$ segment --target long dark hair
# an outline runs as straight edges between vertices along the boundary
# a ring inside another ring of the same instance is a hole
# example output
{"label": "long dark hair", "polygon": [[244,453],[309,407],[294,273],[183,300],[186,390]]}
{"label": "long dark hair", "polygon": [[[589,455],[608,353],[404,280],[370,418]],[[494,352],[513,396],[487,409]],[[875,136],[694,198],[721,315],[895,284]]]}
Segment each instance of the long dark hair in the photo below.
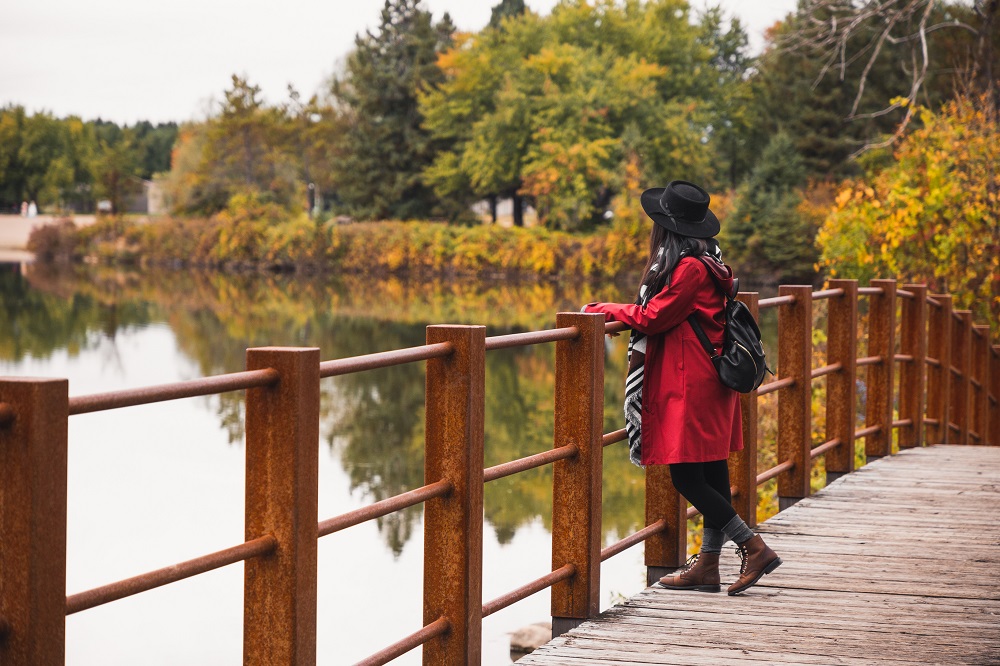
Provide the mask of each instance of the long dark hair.
{"label": "long dark hair", "polygon": [[[640,303],[644,285],[650,297],[660,292],[665,286],[669,285],[672,274],[681,258],[685,256],[698,256],[715,250],[717,243],[714,239],[703,239],[680,235],[665,228],[658,224],[653,224],[650,237],[649,257],[642,274],[637,301]],[[661,256],[662,247],[662,261],[658,261]]]}

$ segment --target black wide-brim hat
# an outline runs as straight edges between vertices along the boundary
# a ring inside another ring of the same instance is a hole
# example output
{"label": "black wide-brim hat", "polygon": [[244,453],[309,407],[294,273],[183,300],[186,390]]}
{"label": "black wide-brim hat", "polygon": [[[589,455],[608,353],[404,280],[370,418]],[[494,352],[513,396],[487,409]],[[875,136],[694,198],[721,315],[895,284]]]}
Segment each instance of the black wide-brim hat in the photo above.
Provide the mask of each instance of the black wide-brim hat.
{"label": "black wide-brim hat", "polygon": [[671,182],[664,188],[650,188],[641,194],[641,205],[648,216],[657,224],[680,235],[698,238],[710,238],[716,236],[720,230],[719,220],[709,208],[710,196],[704,189],[688,181],[676,180]]}

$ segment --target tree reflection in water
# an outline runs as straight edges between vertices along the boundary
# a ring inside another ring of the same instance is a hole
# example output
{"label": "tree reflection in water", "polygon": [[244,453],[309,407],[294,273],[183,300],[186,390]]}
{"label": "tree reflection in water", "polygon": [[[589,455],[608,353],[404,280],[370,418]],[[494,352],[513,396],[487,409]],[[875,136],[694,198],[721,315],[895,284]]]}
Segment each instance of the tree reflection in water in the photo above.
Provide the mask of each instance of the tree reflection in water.
{"label": "tree reflection in water", "polygon": [[[54,273],[35,266],[25,280],[17,271],[0,273],[0,301],[7,316],[0,323],[0,358],[15,360],[26,354],[45,355],[59,349],[81,349],[95,336],[113,337],[118,329],[165,321],[175,334],[180,352],[194,362],[201,376],[242,370],[247,346],[318,346],[324,360],[424,344],[427,323],[485,323],[489,335],[552,327],[557,310],[577,310],[582,302],[629,296],[613,285],[530,283],[522,285],[500,283],[375,281],[351,277],[336,281],[298,276],[123,272],[104,269],[77,273]],[[321,434],[348,474],[351,492],[371,503],[423,485],[424,363],[414,363],[323,380],[321,398]],[[550,344],[489,352],[486,363],[486,467],[552,448],[555,345]],[[551,528],[552,465],[486,484],[484,503],[485,519],[501,543],[509,543],[521,526],[538,521]],[[604,533],[607,541],[640,527],[643,517],[643,473],[629,463],[623,444],[606,451],[604,467]],[[621,427],[622,378],[624,374],[624,336],[609,342],[605,376],[605,432]],[[419,505],[380,519],[379,530],[391,551],[399,556],[422,515]],[[244,405],[242,391],[208,398],[232,444],[243,442]]]}

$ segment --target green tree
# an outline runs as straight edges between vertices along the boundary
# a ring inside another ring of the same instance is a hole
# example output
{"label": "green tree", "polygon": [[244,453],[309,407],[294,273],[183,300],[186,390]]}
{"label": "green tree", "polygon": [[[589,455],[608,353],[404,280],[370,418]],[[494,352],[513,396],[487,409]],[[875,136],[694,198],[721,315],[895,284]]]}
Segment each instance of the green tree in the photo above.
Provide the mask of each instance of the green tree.
{"label": "green tree", "polygon": [[491,17],[488,26],[494,29],[501,29],[504,19],[516,17],[525,13],[526,7],[524,0],[502,0],[491,9]]}
{"label": "green tree", "polygon": [[232,87],[226,90],[217,115],[202,123],[191,123],[179,129],[172,156],[170,173],[160,177],[172,209],[182,213],[212,214],[226,209],[233,197],[239,195],[245,200],[276,204],[290,210],[301,210],[304,203],[305,184],[300,180],[301,170],[289,137],[294,132],[284,108],[267,106],[262,98],[260,87],[237,75],[232,75]]}
{"label": "green tree", "polygon": [[91,169],[95,186],[95,195],[105,198],[111,202],[111,213],[116,214],[124,212],[126,205],[126,197],[140,189],[138,174],[140,167],[139,153],[133,132],[129,129],[121,130],[115,126],[113,131],[99,131],[98,143],[91,162]]}
{"label": "green tree", "polygon": [[215,176],[224,183],[227,198],[238,191],[266,194],[279,204],[301,206],[296,190],[297,182],[295,166],[278,140],[284,120],[279,109],[266,107],[261,97],[261,89],[243,77],[232,75],[232,88],[225,91],[219,115],[210,121],[204,155],[204,166],[217,172]]}
{"label": "green tree", "polygon": [[347,211],[361,219],[396,218],[427,218],[437,212],[437,198],[423,180],[423,170],[431,163],[438,146],[422,125],[423,116],[417,105],[418,91],[439,84],[443,77],[437,65],[438,53],[451,44],[454,28],[447,13],[436,25],[430,13],[422,8],[420,0],[386,0],[378,29],[356,37],[354,50],[348,58],[344,77],[333,80],[332,93],[346,111],[347,128],[343,136],[343,156],[334,165],[338,196]]}
{"label": "green tree", "polygon": [[805,168],[790,136],[785,133],[778,133],[773,137],[747,181],[737,191],[734,207],[723,229],[722,241],[727,260],[744,272],[777,280],[803,279],[811,283],[818,253],[814,243],[817,221],[801,211],[802,197],[799,191],[805,180]]}
{"label": "green tree", "polygon": [[148,180],[152,178],[154,174],[165,172],[170,169],[171,153],[178,134],[178,124],[173,122],[153,124],[147,121],[140,121],[132,127],[139,153],[139,177]]}
{"label": "green tree", "polygon": [[[730,61],[718,48],[725,41],[707,33],[721,30],[720,21],[700,27],[691,23],[687,3],[674,0],[621,3],[607,0],[593,4],[581,0],[561,2],[547,18],[527,11],[479,34],[463,37],[439,61],[447,77],[444,83],[420,97],[427,128],[446,144],[425,174],[442,198],[464,194],[465,199],[524,196],[533,203],[548,226],[574,229],[599,220],[624,181],[627,147],[639,156],[645,179],[660,181],[681,176],[706,182],[715,176],[710,157],[713,108],[709,101],[720,83],[704,73],[713,71],[713,58]],[[731,34],[738,52],[741,29],[736,23]],[[628,134],[639,138],[630,148],[623,143]]]}

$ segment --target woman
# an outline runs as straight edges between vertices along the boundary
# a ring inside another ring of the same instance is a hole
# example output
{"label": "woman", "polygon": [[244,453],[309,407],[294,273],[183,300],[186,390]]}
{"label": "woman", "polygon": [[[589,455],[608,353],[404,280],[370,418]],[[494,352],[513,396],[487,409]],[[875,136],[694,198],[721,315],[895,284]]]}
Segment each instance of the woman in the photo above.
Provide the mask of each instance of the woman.
{"label": "woman", "polygon": [[639,465],[668,464],[673,485],[704,516],[704,536],[701,550],[680,571],[660,579],[659,586],[674,590],[720,591],[719,555],[727,538],[733,540],[743,561],[739,578],[727,591],[731,596],[744,591],[782,563],[779,557],[749,528],[732,507],[727,460],[730,452],[742,449],[741,415],[737,393],[720,382],[717,372],[687,319],[693,315],[716,347],[723,345],[725,292],[732,292],[733,280],[730,268],[722,263],[718,244],[714,239],[721,225],[709,208],[710,196],[701,187],[685,181],[673,181],[666,187],[646,190],[641,197],[641,206],[654,223],[650,239],[650,251],[635,304],[591,303],[583,311],[604,313],[608,321],[622,321],[631,328],[625,409],[631,459]]}

